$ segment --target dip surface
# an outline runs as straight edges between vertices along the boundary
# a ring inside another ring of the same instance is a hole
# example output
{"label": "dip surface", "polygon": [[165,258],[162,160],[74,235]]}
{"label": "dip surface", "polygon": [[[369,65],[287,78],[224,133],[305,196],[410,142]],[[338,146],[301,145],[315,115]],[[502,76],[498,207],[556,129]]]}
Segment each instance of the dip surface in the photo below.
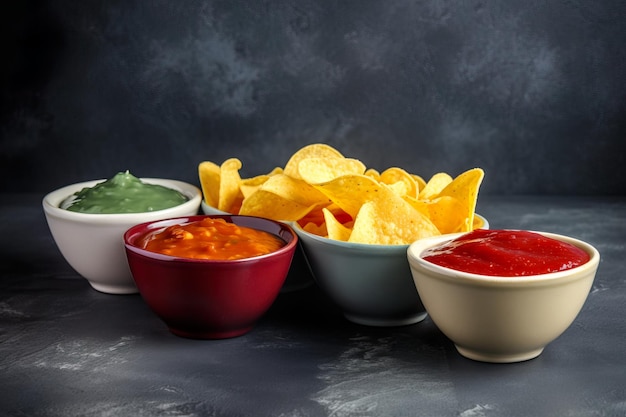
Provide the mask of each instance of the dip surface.
{"label": "dip surface", "polygon": [[170,226],[148,234],[139,245],[147,250],[172,256],[198,259],[231,260],[253,257],[273,252],[284,246],[286,242],[271,233],[226,222],[224,219],[205,218],[199,221]]}
{"label": "dip surface", "polygon": [[77,192],[62,202],[60,207],[71,211],[96,214],[138,213],[155,211],[173,207],[181,204],[189,200],[186,196],[176,190],[159,185],[145,183],[127,171],[116,174],[113,178],[98,184],[93,187],[85,188]]}
{"label": "dip surface", "polygon": [[590,257],[585,251],[573,245],[532,232],[512,230],[491,230],[477,229],[441,245],[428,249],[422,253],[422,258],[432,263],[455,270],[483,275],[512,277],[517,276],[529,276],[556,272],[577,267],[589,261]]}

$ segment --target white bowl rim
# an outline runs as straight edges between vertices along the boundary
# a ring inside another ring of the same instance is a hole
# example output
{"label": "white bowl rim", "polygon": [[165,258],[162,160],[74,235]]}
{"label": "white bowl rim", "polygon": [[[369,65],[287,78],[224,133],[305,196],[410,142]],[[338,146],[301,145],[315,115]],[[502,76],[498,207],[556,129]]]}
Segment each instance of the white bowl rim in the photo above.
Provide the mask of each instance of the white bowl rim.
{"label": "white bowl rim", "polygon": [[[423,268],[436,273],[442,279],[453,280],[457,282],[508,285],[516,285],[543,282],[553,282],[586,272],[597,267],[600,259],[600,255],[597,249],[589,243],[569,236],[548,232],[528,230],[531,232],[572,244],[584,250],[589,254],[590,258],[586,263],[576,267],[557,272],[533,275],[519,276],[492,276],[460,271],[434,264],[423,259],[421,255],[426,249],[454,239],[466,233],[460,233],[445,235],[422,239],[412,243],[407,250],[407,256],[411,266]],[[502,229],[507,230],[518,231],[521,229]]]}
{"label": "white bowl rim", "polygon": [[127,222],[138,223],[150,220],[153,216],[161,218],[164,217],[174,217],[181,211],[195,209],[199,208],[202,198],[202,194],[199,188],[189,183],[173,179],[157,178],[146,178],[142,177],[141,180],[147,183],[165,186],[176,190],[183,193],[189,200],[176,206],[164,209],[147,212],[129,213],[113,213],[109,214],[95,213],[86,213],[76,212],[60,208],[59,205],[63,200],[71,195],[75,192],[87,187],[92,187],[102,182],[106,181],[106,179],[93,180],[76,183],[59,188],[45,195],[42,201],[43,208],[46,213],[68,220],[79,222],[94,223]]}

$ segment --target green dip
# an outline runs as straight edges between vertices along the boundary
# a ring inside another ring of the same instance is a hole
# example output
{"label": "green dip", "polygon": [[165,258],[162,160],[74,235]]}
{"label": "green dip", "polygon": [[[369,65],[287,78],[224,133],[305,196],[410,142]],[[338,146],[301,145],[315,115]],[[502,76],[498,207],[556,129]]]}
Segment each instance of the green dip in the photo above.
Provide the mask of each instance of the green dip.
{"label": "green dip", "polygon": [[156,211],[176,206],[185,202],[189,199],[178,191],[159,185],[144,183],[138,178],[127,172],[120,172],[110,179],[91,187],[84,188],[69,197],[62,202],[60,207],[71,211],[96,214],[135,213]]}

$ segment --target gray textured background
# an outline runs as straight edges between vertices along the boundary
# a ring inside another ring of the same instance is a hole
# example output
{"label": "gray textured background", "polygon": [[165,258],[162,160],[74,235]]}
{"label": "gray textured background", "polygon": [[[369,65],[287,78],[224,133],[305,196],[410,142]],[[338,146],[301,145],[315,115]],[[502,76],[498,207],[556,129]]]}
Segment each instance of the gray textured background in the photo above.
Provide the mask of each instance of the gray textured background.
{"label": "gray textured background", "polygon": [[0,5],[2,24],[0,190],[45,192],[72,182],[108,177],[125,168],[140,176],[170,177],[197,183],[197,164],[203,160],[221,161],[234,155],[244,162],[243,176],[255,175],[284,164],[292,152],[307,143],[323,141],[379,170],[398,165],[426,177],[440,170],[455,174],[477,165],[486,169],[483,194],[626,194],[626,3],[622,0],[588,1],[422,0],[360,1],[279,0],[189,1],[22,1]]}

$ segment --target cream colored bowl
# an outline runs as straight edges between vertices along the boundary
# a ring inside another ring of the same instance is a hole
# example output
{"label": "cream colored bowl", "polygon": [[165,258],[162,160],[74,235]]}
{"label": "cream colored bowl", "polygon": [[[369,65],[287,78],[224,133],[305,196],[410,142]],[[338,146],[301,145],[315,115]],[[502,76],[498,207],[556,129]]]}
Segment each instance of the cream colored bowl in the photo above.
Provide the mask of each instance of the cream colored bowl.
{"label": "cream colored bowl", "polygon": [[42,202],[45,215],[52,235],[60,251],[69,264],[82,276],[87,279],[92,287],[100,292],[116,294],[128,294],[137,292],[128,264],[122,236],[130,227],[143,222],[197,214],[202,197],[199,188],[184,182],[166,179],[142,178],[143,182],[161,185],[179,191],[189,198],[187,202],[171,208],[143,213],[101,214],[80,213],[59,208],[60,203],[69,196],[85,187],[92,187],[105,179],[83,182],[63,187],[46,195]]}
{"label": "cream colored bowl", "polygon": [[547,274],[519,277],[494,277],[461,272],[439,266],[424,260],[421,255],[426,249],[459,236],[455,235],[421,240],[410,245],[407,254],[415,285],[428,314],[441,331],[452,341],[461,355],[474,360],[489,362],[516,362],[536,358],[549,343],[553,341],[567,329],[578,315],[589,293],[598,267],[600,256],[597,250],[588,243],[565,236],[548,233],[540,234],[570,243],[583,249],[591,256],[586,264],[569,270]]}

